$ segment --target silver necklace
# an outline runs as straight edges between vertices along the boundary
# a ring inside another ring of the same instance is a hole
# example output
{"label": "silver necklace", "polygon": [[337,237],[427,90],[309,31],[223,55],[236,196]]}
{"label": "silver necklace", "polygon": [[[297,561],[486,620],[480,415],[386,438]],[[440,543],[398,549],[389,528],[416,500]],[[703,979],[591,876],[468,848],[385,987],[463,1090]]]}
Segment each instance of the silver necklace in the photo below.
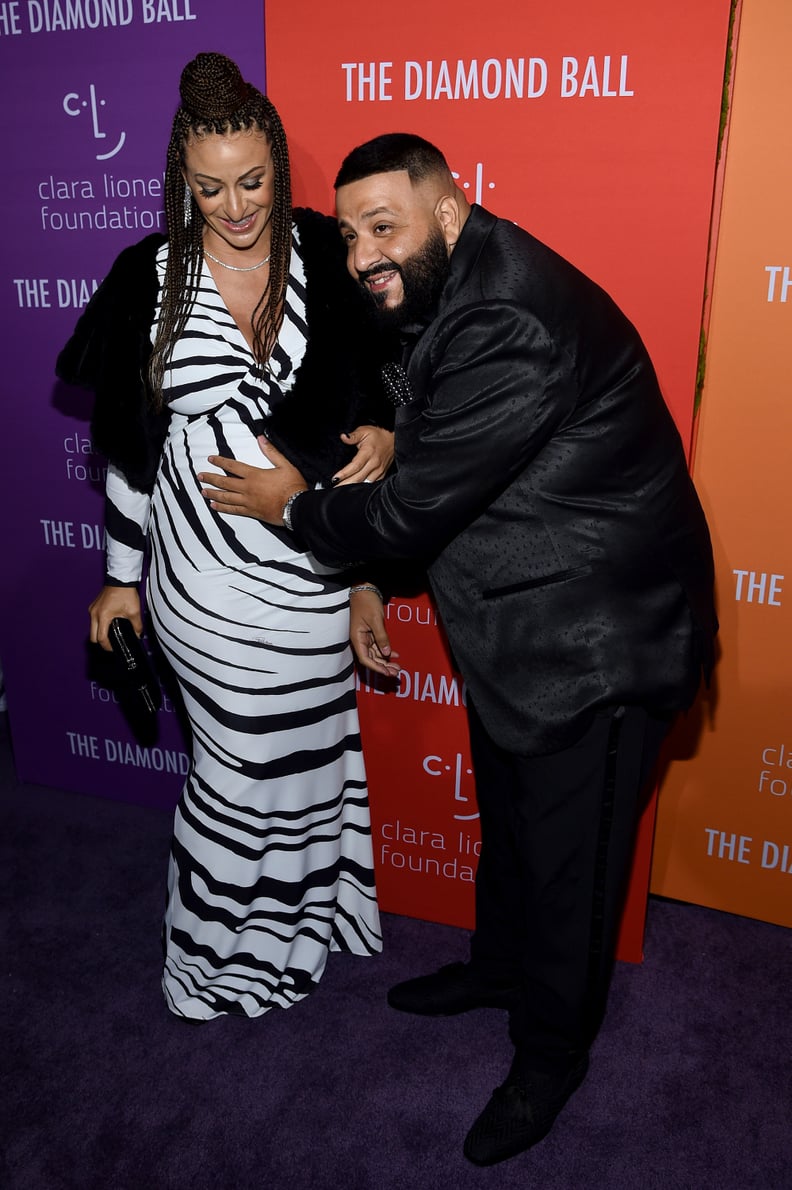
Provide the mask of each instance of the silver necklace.
{"label": "silver necklace", "polygon": [[247,272],[254,271],[264,266],[271,259],[271,253],[258,263],[251,266],[236,266],[223,262],[212,254],[205,248],[203,250],[205,256],[215,263],[222,267],[231,271],[242,272]]}

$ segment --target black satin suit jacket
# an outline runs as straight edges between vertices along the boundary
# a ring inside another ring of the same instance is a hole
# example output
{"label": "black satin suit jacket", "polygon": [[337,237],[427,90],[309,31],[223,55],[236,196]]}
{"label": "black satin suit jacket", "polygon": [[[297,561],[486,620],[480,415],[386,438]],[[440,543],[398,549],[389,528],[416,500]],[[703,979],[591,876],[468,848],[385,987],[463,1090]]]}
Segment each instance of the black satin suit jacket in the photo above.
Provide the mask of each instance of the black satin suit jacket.
{"label": "black satin suit jacket", "polygon": [[677,431],[661,395],[652,364],[635,329],[601,288],[528,233],[474,206],[452,255],[450,274],[434,317],[419,333],[405,363],[414,399],[396,413],[396,473],[377,485],[305,493],[292,508],[296,535],[323,561],[423,558],[453,653],[483,723],[496,743],[518,754],[535,755],[569,746],[603,705],[633,704],[668,714],[689,705],[712,663],[715,623],[711,542]]}

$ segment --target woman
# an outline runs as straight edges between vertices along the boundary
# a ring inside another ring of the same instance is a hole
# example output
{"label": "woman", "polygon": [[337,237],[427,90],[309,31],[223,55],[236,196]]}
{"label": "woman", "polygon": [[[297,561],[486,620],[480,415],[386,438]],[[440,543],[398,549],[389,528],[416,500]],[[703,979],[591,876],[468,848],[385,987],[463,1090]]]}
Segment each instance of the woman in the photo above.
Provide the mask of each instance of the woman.
{"label": "woman", "polygon": [[[368,955],[381,949],[372,865],[370,827],[348,636],[348,581],[295,548],[288,533],[247,518],[226,517],[208,508],[195,477],[214,453],[262,465],[256,436],[265,431],[314,483],[376,480],[392,459],[392,434],[371,424],[388,418],[387,410],[372,397],[376,362],[361,355],[357,290],[346,274],[343,247],[333,221],[309,211],[291,211],[287,142],[275,107],[221,54],[200,54],[184,69],[168,153],[165,182],[168,240],[153,235],[122,253],[87,308],[57,363],[60,377],[96,390],[93,443],[107,455],[107,583],[90,607],[91,639],[108,649],[107,629],[113,616],[128,617],[139,634],[143,629],[138,587],[147,537],[151,553],[147,597],[156,635],[177,676],[192,729],[192,763],[176,813],[164,927],[164,994],[172,1012],[198,1022],[226,1012],[257,1016],[274,1006],[288,1007],[315,988],[330,948]],[[369,587],[354,600],[376,599]]]}

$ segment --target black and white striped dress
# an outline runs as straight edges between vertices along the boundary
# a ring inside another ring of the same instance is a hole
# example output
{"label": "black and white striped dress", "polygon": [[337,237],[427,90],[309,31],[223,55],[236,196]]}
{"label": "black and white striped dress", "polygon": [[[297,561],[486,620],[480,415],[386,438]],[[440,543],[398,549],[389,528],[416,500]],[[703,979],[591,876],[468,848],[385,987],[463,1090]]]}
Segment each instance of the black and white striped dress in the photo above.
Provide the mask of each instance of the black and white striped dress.
{"label": "black and white striped dress", "polygon": [[[176,811],[165,920],[164,994],[172,1012],[199,1021],[225,1012],[257,1016],[275,1005],[286,1008],[309,993],[322,975],[329,949],[369,955],[382,949],[373,874],[369,812],[355,698],[353,660],[348,642],[348,589],[333,571],[293,547],[289,534],[247,517],[224,516],[209,509],[196,478],[212,453],[267,467],[251,426],[268,412],[268,384],[287,392],[305,348],[304,275],[295,240],[285,319],[267,380],[253,375],[253,355],[222,301],[208,268],[204,268],[197,300],[166,377],[171,420],[152,500],[131,489],[114,467],[108,477],[109,525],[126,525],[118,539],[108,536],[108,572],[122,580],[138,577],[146,532],[152,546],[147,599],[158,638],[177,676],[192,729],[192,764]],[[156,258],[161,282],[167,247]]]}

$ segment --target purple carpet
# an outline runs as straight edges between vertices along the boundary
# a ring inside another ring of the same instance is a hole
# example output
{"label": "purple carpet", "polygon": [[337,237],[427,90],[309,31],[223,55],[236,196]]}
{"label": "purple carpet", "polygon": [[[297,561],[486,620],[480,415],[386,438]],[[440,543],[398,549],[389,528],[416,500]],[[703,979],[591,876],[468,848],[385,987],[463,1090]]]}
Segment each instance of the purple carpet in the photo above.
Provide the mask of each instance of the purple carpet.
{"label": "purple carpet", "polygon": [[467,932],[390,915],[384,918],[385,952],[372,960],[333,954],[319,989],[306,1003],[252,1021],[230,1018],[191,1027],[168,1014],[159,989],[160,927],[171,816],[161,812],[17,783],[6,738],[0,744],[0,837],[5,939],[2,950],[2,1087],[0,1091],[0,1185],[9,1190],[459,1190],[471,1187],[558,1190],[789,1190],[792,1185],[792,1044],[792,933],[780,927],[673,902],[650,901],[644,965],[617,964],[606,1021],[593,1051],[590,1074],[545,1140],[530,1152],[490,1169],[473,1168],[462,1156],[463,1135],[510,1065],[505,1013],[486,1009],[442,1021],[412,1017],[389,1010],[384,997],[389,984],[467,955]]}

